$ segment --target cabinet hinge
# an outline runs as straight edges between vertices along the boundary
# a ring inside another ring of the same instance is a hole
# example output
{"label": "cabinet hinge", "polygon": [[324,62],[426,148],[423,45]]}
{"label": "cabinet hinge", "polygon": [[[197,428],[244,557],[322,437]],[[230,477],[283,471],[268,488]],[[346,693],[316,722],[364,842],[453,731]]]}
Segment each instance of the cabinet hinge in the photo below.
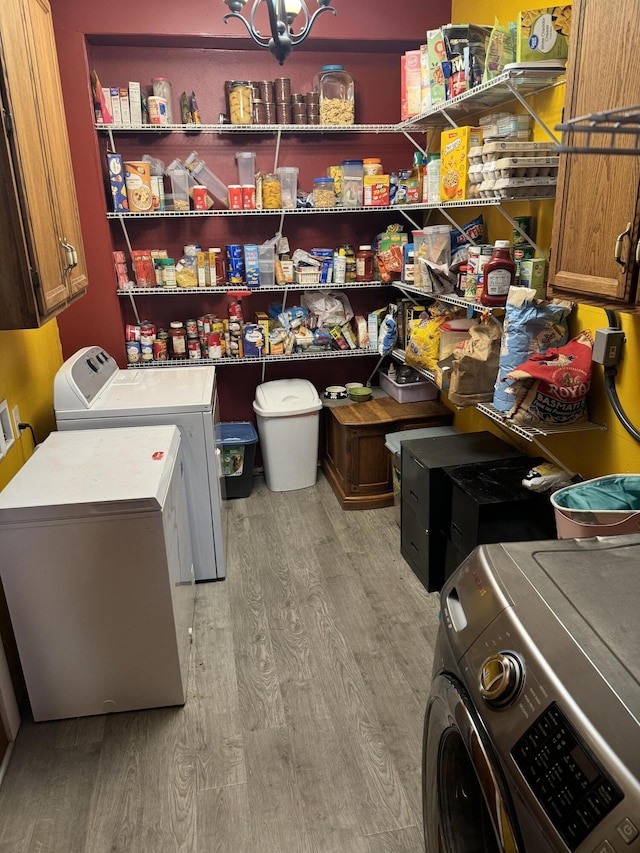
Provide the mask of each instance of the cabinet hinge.
{"label": "cabinet hinge", "polygon": [[32,285],[34,289],[41,289],[41,282],[39,273],[36,269],[31,269],[31,279]]}
{"label": "cabinet hinge", "polygon": [[9,133],[13,133],[13,120],[11,114],[3,107],[3,120],[6,132]]}

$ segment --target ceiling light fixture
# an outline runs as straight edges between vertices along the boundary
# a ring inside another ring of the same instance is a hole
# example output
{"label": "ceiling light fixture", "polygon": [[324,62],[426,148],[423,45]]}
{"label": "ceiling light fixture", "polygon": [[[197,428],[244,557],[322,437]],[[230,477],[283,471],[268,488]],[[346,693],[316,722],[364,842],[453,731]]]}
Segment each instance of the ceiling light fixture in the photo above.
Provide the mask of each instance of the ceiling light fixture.
{"label": "ceiling light fixture", "polygon": [[[249,22],[240,12],[248,0],[222,0],[231,10],[224,18],[225,23],[231,18],[239,18],[246,27],[252,39],[261,47],[268,48],[281,65],[291,52],[292,48],[306,39],[317,17],[325,11],[331,11],[335,16],[336,10],[329,4],[332,0],[317,0],[319,8],[311,15],[304,0],[254,0]],[[271,33],[270,37],[262,35],[255,25],[256,15],[262,2],[267,6]],[[292,25],[299,14],[303,15],[303,23],[299,32],[295,33]]]}

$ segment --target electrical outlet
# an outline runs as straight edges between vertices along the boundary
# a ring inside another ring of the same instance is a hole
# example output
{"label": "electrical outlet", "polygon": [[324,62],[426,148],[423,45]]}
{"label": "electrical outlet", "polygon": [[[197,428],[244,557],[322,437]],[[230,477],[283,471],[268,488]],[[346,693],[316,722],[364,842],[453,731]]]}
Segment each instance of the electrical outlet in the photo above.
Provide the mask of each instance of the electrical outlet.
{"label": "electrical outlet", "polygon": [[612,367],[618,364],[621,359],[623,345],[625,341],[623,330],[608,327],[610,328],[598,329],[596,331],[592,355],[592,361],[607,367]]}
{"label": "electrical outlet", "polygon": [[14,436],[16,440],[20,437],[20,433],[19,424],[21,423],[21,419],[18,405],[15,405],[11,411],[13,423]]}

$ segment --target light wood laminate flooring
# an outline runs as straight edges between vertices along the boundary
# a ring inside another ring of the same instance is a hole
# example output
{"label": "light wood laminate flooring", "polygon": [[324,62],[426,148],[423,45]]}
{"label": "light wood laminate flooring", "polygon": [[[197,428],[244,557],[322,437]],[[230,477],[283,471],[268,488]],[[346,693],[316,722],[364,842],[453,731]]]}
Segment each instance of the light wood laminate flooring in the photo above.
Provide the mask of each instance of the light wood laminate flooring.
{"label": "light wood laminate flooring", "polygon": [[0,853],[277,853],[423,853],[421,805],[421,737],[438,619],[439,599],[425,591],[399,554],[399,531],[391,509],[343,512],[322,474],[316,487],[285,493],[270,493],[261,478],[256,478],[250,498],[231,501],[227,581],[198,585],[186,706],[45,723],[23,722],[0,792]]}

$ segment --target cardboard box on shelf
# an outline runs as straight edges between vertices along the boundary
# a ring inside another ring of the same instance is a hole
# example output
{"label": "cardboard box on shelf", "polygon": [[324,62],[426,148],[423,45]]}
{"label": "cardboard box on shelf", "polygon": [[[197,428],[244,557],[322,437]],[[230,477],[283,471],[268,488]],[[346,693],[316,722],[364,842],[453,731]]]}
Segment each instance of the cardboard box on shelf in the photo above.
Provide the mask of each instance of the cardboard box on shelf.
{"label": "cardboard box on shelf", "polygon": [[363,179],[364,206],[389,206],[390,182],[390,175],[365,175]]}
{"label": "cardboard box on shelf", "polygon": [[419,114],[421,110],[421,53],[419,49],[405,52],[405,77],[407,118],[415,116]]}
{"label": "cardboard box on shelf", "polygon": [[431,104],[436,105],[445,101],[445,80],[442,66],[442,62],[446,61],[447,57],[443,34],[441,29],[437,29],[427,31],[427,48],[430,72],[430,84]]}
{"label": "cardboard box on shelf", "polygon": [[469,166],[468,153],[470,148],[482,144],[483,136],[482,128],[478,127],[463,126],[442,131],[441,136],[441,159],[440,200],[445,201],[460,201],[467,199],[468,187],[468,170]]}
{"label": "cardboard box on shelf", "polygon": [[552,59],[566,60],[568,53],[568,43],[571,26],[571,16],[572,8],[570,4],[564,4],[555,6],[519,11],[518,16],[517,27],[516,62],[527,62]]}

